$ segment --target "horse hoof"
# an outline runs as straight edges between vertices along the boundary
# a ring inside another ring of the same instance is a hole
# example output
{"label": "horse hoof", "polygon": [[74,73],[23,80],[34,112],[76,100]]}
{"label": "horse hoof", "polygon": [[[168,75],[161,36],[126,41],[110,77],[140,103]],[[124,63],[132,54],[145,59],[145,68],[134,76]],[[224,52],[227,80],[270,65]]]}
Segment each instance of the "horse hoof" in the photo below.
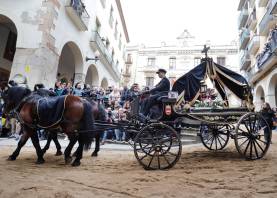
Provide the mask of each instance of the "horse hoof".
{"label": "horse hoof", "polygon": [[81,163],[78,161],[74,161],[71,165],[74,167],[80,166]]}
{"label": "horse hoof", "polygon": [[10,161],[12,161],[17,160],[15,159],[17,158],[12,155],[10,155],[7,160]]}
{"label": "horse hoof", "polygon": [[93,157],[97,157],[98,156],[97,152],[94,152],[90,155]]}
{"label": "horse hoof", "polygon": [[61,156],[63,154],[62,151],[58,150],[55,155],[56,156]]}
{"label": "horse hoof", "polygon": [[38,159],[36,162],[36,164],[42,164],[46,161],[43,159]]}
{"label": "horse hoof", "polygon": [[66,157],[65,160],[65,164],[70,164],[72,160],[72,157],[70,156],[68,157]]}

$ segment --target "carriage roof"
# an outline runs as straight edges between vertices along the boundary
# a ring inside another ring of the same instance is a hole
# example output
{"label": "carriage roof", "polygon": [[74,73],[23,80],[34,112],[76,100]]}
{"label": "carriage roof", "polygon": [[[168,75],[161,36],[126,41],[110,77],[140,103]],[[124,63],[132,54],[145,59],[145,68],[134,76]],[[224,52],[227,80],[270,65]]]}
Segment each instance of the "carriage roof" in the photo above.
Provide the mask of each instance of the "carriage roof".
{"label": "carriage roof", "polygon": [[173,86],[172,91],[177,91],[179,95],[183,95],[183,99],[186,101],[191,102],[195,101],[199,96],[200,92],[201,82],[207,78],[210,78],[214,86],[221,96],[224,101],[228,102],[228,100],[226,91],[226,87],[235,95],[242,100],[248,100],[248,101],[252,98],[251,91],[250,87],[246,79],[241,75],[227,68],[216,63],[210,58],[203,58],[200,64],[182,76],[178,79],[176,81]]}

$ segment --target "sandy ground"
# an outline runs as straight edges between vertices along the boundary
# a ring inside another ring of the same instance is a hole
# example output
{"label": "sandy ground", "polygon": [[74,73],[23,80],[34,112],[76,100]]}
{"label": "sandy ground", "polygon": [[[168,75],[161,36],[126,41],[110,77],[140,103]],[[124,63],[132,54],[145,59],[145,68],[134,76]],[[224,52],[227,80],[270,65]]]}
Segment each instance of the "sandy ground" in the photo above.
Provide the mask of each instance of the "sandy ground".
{"label": "sandy ground", "polygon": [[277,197],[277,134],[275,133],[273,139],[273,143],[264,159],[256,161],[247,161],[239,157],[238,153],[233,146],[233,142],[229,143],[228,147],[224,151],[218,152],[211,152],[206,150],[201,146],[184,147],[181,159],[172,169],[164,171],[145,171],[137,162],[132,152],[128,151],[116,151],[102,150],[98,158],[91,158],[89,153],[85,153],[80,167],[75,168],[64,164],[63,158],[54,156],[55,151],[53,149],[48,152],[45,157],[46,163],[42,165],[38,165],[34,164],[35,159],[35,152],[33,148],[24,148],[21,153],[20,157],[15,161],[6,161],[7,156],[13,151],[14,147],[0,146],[0,198],[12,197],[38,198],[55,197],[59,198],[86,197],[173,197],[241,197],[245,198],[258,197]]}

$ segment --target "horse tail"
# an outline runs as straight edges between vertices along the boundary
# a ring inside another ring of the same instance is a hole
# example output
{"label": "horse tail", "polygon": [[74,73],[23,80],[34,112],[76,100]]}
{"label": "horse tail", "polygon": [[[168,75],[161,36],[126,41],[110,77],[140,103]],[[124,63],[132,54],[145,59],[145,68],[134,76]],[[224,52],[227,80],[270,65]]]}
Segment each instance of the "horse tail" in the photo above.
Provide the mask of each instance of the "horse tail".
{"label": "horse tail", "polygon": [[80,133],[80,137],[84,144],[84,150],[86,150],[90,149],[93,139],[94,135],[93,137],[94,131],[93,133],[94,127],[94,118],[92,112],[92,105],[88,102],[84,100],[83,103],[84,107],[84,111],[82,121],[81,128],[82,132]]}

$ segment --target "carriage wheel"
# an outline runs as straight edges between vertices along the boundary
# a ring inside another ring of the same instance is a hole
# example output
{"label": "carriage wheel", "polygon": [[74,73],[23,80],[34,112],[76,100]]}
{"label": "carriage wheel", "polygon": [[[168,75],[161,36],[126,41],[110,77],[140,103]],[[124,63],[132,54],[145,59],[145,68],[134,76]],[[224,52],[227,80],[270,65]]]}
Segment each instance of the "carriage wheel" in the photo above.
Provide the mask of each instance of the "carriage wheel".
{"label": "carriage wheel", "polygon": [[271,141],[272,132],[268,124],[264,118],[259,114],[257,113],[251,112],[241,117],[235,129],[235,134],[234,138],[236,147],[239,153],[247,159],[253,160],[262,158],[266,153],[270,145]]}
{"label": "carriage wheel", "polygon": [[135,156],[140,164],[147,170],[168,169],[172,167],[176,164],[179,159],[181,155],[182,149],[181,141],[179,136],[175,130],[169,126],[161,123],[153,123],[148,125],[141,130],[137,135],[134,141],[134,152]]}
{"label": "carriage wheel", "polygon": [[227,144],[229,140],[230,132],[230,126],[228,125],[201,125],[200,128],[200,137],[201,141],[206,148],[210,150],[221,150],[226,147]]}

